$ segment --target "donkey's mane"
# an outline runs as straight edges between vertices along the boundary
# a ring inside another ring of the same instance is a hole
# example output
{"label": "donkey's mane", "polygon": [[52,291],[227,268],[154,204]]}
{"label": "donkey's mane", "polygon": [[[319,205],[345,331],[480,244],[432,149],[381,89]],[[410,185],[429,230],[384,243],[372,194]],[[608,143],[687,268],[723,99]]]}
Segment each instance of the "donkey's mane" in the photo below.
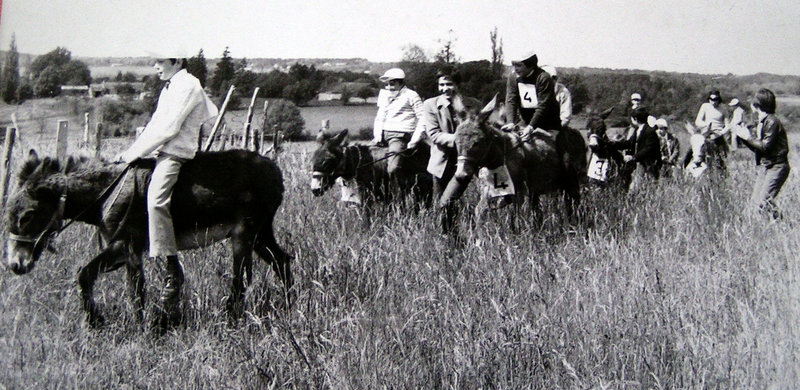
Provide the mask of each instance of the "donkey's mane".
{"label": "donkey's mane", "polygon": [[62,171],[66,174],[82,171],[96,171],[107,167],[110,163],[104,160],[92,158],[85,156],[69,156],[63,165],[58,159],[50,157],[39,158],[34,153],[27,158],[21,167],[17,176],[20,184],[31,178],[36,172],[47,175]]}

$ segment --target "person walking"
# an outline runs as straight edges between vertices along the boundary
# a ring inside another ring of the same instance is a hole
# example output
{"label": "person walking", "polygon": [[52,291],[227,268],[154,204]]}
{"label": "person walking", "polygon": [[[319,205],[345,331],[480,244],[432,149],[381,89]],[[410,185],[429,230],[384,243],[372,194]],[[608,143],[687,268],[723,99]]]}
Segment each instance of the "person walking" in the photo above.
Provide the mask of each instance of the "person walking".
{"label": "person walking", "polygon": [[204,92],[198,79],[186,71],[186,53],[180,49],[150,55],[155,59],[154,67],[160,80],[166,81],[159,96],[155,111],[142,132],[129,148],[115,157],[114,161],[129,164],[154,152],[156,161],[147,190],[147,215],[148,219],[149,255],[155,263],[164,263],[167,274],[160,300],[161,310],[169,316],[168,321],[176,320],[180,290],[184,280],[183,268],[178,257],[178,251],[170,209],[172,193],[182,165],[195,156],[201,123],[219,114],[218,109]]}
{"label": "person walking", "polygon": [[[731,99],[728,105],[732,108],[730,119],[726,125],[727,130],[733,135],[733,129],[746,126],[745,121],[745,109],[743,105],[738,98],[735,97]],[[738,141],[735,135],[731,137],[731,149],[734,150],[738,149]]]}
{"label": "person walking", "polygon": [[751,196],[750,201],[751,206],[769,214],[774,219],[782,219],[782,214],[775,207],[774,201],[788,177],[790,170],[788,155],[789,150],[787,134],[780,120],[775,116],[776,106],[776,99],[774,93],[768,89],[760,89],[756,94],[751,106],[758,118],[755,137],[751,136],[750,131],[745,127],[737,127],[733,129],[740,142],[755,153],[755,159],[757,167],[757,176]]}

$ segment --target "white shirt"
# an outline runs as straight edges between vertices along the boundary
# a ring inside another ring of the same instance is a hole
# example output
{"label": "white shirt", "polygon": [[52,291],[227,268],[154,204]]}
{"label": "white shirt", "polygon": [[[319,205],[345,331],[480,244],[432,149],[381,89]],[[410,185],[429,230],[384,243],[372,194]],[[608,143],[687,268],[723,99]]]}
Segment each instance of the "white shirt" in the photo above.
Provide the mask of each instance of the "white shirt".
{"label": "white shirt", "polygon": [[414,132],[418,125],[422,123],[423,110],[422,107],[422,100],[416,92],[404,86],[395,96],[391,96],[391,92],[384,89],[380,91],[378,99],[378,110],[374,122],[374,132],[379,135],[381,131]]}
{"label": "white shirt", "polygon": [[572,108],[571,93],[564,85],[560,83],[556,83],[555,90],[556,99],[559,103],[560,107],[560,120],[562,126],[566,126],[570,122],[572,113]]}
{"label": "white shirt", "polygon": [[161,91],[155,112],[141,134],[123,155],[123,160],[129,163],[139,158],[145,157],[156,151],[166,153],[180,158],[189,159],[193,158],[197,150],[200,128],[202,123],[218,114],[218,109],[203,91],[198,79],[188,73],[185,69],[181,69],[169,79],[168,83]]}

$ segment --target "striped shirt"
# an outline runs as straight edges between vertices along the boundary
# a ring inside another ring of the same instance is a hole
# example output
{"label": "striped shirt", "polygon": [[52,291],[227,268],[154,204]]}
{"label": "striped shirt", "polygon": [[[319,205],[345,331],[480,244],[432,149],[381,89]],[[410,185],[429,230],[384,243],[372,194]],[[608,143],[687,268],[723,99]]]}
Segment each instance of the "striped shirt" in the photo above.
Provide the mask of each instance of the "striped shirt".
{"label": "striped shirt", "polygon": [[383,89],[380,91],[378,99],[378,109],[374,123],[374,128],[376,135],[383,131],[391,131],[413,133],[418,125],[421,125],[423,116],[422,101],[418,94],[414,91],[404,86],[393,98],[390,91]]}

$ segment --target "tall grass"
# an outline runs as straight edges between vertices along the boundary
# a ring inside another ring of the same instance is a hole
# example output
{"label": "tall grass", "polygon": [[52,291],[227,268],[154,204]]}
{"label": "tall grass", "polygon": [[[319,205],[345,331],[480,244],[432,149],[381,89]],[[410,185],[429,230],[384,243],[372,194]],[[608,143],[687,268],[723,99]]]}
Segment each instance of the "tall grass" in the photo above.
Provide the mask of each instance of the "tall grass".
{"label": "tall grass", "polygon": [[[505,210],[489,215],[480,227],[462,223],[458,242],[440,234],[434,211],[409,214],[395,208],[382,209],[369,219],[357,210],[337,205],[335,192],[315,199],[308,189],[308,146],[298,145],[279,156],[287,191],[275,224],[280,242],[295,255],[296,301],[289,310],[280,306],[280,286],[267,264],[256,262],[254,280],[247,293],[247,315],[231,326],[223,309],[231,278],[230,250],[223,244],[181,254],[188,274],[183,294],[185,326],[158,338],[135,323],[121,272],[101,276],[95,292],[109,325],[97,331],[84,326],[73,276],[94,250],[87,226],[72,227],[57,239],[58,254],[47,254],[29,276],[0,275],[0,383],[6,388],[283,388],[790,388],[800,381],[799,351],[800,293],[798,254],[800,242],[796,221],[800,218],[798,179],[792,174],[777,202],[786,215],[785,222],[773,222],[744,208],[755,176],[750,154],[737,151],[730,161],[730,177],[721,183],[700,185],[681,179],[657,183],[632,196],[587,190],[580,210],[584,221],[567,227],[556,197],[542,199],[546,217],[537,225],[527,213]],[[149,263],[146,272],[151,298],[160,275]],[[793,137],[792,164],[799,168],[797,141]],[[516,213],[517,231],[507,228]]]}

